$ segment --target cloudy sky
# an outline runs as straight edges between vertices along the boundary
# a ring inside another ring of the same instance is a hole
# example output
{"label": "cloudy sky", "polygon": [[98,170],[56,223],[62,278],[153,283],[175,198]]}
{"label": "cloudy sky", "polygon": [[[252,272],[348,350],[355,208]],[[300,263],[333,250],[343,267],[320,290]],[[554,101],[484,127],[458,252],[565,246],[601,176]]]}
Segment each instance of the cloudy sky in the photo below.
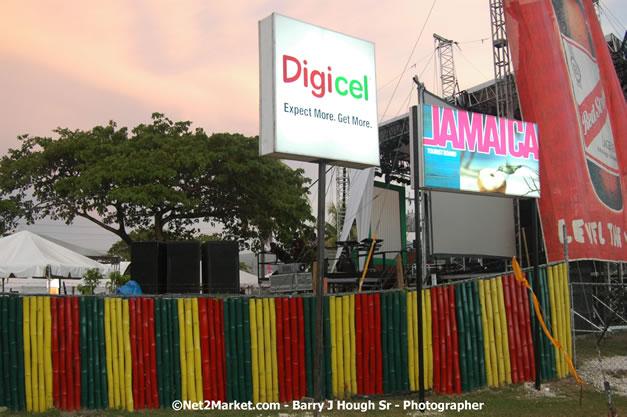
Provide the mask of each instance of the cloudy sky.
{"label": "cloudy sky", "polygon": [[[258,38],[258,21],[275,12],[375,42],[376,50],[379,119],[385,120],[406,112],[409,105],[415,103],[411,77],[418,74],[429,90],[438,92],[440,81],[436,79],[433,32],[460,43],[454,54],[460,89],[470,88],[493,77],[488,0],[362,0],[301,2],[280,0],[182,1],[55,1],[3,0],[0,5],[0,156],[20,145],[15,136],[25,133],[50,136],[55,126],[86,129],[115,120],[120,127],[149,122],[151,113],[158,111],[175,120],[188,120],[209,132],[236,132],[257,136],[259,127]],[[600,3],[624,25],[627,8],[618,6],[621,0],[606,0]],[[613,30],[608,17],[603,29]],[[307,172],[315,173],[316,169],[309,166]]]}

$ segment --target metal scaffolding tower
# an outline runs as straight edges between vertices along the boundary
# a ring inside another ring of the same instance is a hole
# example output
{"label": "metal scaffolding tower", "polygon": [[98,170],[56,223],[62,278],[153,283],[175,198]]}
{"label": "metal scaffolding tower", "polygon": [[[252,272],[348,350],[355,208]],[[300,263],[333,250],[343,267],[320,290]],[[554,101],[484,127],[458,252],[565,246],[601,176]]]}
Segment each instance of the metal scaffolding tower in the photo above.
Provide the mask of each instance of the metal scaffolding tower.
{"label": "metal scaffolding tower", "polygon": [[509,46],[508,46],[502,0],[490,0],[490,5],[491,27],[493,47],[494,70],[496,91],[497,115],[501,117],[513,118],[514,100],[514,91]]}
{"label": "metal scaffolding tower", "polygon": [[350,181],[347,168],[340,167],[336,167],[336,199],[337,221],[337,235],[336,237],[339,241],[342,230],[346,212],[346,202],[348,195],[350,185]]}
{"label": "metal scaffolding tower", "polygon": [[456,96],[459,92],[459,88],[456,77],[455,70],[453,52],[453,46],[456,42],[442,37],[434,33],[433,36],[436,41],[436,50],[437,48],[440,64],[440,75],[442,86],[442,97],[448,102],[454,104],[455,102]]}

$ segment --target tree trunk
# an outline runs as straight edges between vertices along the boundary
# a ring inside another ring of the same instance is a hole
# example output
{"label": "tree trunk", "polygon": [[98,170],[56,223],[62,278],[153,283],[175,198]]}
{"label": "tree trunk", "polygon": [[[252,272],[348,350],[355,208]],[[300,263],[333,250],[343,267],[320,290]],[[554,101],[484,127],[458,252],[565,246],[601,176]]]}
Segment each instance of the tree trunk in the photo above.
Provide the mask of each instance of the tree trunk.
{"label": "tree trunk", "polygon": [[157,241],[164,241],[163,226],[164,226],[163,221],[163,220],[160,215],[155,215],[154,220],[154,224],[155,236]]}

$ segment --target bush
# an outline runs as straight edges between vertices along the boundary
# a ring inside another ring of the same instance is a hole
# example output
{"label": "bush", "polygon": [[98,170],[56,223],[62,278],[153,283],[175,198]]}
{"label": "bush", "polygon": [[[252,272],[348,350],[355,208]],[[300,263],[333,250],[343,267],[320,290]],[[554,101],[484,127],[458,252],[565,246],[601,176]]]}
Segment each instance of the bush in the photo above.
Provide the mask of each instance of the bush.
{"label": "bush", "polygon": [[99,283],[103,279],[103,275],[96,269],[89,269],[83,276],[83,284],[77,285],[77,290],[83,295],[93,295],[95,290]]}
{"label": "bush", "polygon": [[130,275],[123,275],[118,271],[114,271],[109,274],[109,281],[105,285],[106,291],[110,294],[114,294],[117,288],[127,283],[130,279]]}

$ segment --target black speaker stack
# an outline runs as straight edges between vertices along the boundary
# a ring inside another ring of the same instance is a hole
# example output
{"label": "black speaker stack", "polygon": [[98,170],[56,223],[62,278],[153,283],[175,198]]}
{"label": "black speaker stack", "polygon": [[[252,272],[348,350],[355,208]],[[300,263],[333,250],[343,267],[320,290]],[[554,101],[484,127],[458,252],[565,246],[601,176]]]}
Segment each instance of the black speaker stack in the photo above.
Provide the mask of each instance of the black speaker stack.
{"label": "black speaker stack", "polygon": [[131,247],[131,278],[140,284],[143,294],[189,293],[197,294],[201,292],[201,268],[202,270],[202,292],[208,294],[239,294],[239,252],[237,242],[225,241],[210,241],[201,245],[198,241],[177,241],[175,242],[134,242]]}
{"label": "black speaker stack", "polygon": [[203,259],[202,272],[203,292],[211,294],[239,294],[239,254],[237,242],[227,241],[208,241],[202,245],[202,261]]}

